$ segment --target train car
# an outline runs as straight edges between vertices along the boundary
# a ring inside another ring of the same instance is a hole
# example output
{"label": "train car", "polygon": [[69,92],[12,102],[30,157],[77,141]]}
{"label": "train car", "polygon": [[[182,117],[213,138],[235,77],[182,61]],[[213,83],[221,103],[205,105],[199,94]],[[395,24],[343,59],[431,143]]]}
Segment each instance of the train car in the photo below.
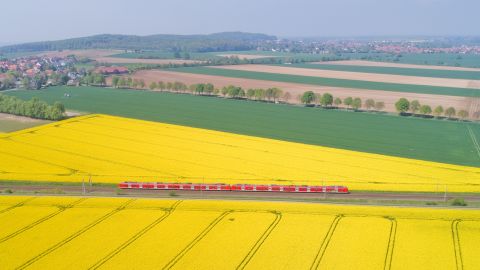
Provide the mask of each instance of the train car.
{"label": "train car", "polygon": [[118,188],[123,189],[143,189],[166,190],[184,190],[207,191],[227,191],[250,192],[266,192],[301,193],[333,193],[346,194],[350,192],[347,186],[312,186],[304,185],[300,186],[294,185],[271,185],[239,184],[233,184],[233,185],[221,183],[210,184],[190,183],[179,183],[147,182],[143,183],[137,182],[123,182],[118,184]]}

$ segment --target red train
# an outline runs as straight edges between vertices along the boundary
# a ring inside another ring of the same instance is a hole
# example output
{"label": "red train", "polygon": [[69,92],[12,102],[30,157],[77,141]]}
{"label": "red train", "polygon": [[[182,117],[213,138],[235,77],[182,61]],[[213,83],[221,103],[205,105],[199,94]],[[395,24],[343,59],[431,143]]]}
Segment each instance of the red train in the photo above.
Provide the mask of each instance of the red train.
{"label": "red train", "polygon": [[343,186],[318,186],[296,185],[267,185],[245,184],[233,184],[233,185],[221,183],[210,184],[190,183],[174,183],[152,182],[123,182],[117,185],[121,189],[138,189],[161,190],[182,190],[225,191],[254,192],[276,192],[299,193],[349,193],[348,187]]}

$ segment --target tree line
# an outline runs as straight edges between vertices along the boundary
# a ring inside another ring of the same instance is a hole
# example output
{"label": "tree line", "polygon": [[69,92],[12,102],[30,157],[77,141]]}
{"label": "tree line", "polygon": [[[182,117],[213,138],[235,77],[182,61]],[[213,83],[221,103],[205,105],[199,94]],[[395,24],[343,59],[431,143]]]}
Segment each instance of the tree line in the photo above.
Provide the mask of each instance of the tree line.
{"label": "tree line", "polygon": [[65,108],[63,104],[59,102],[56,102],[52,105],[40,100],[35,97],[27,101],[20,99],[16,97],[0,94],[0,112],[3,113],[13,114],[15,115],[48,120],[59,120],[65,118]]}
{"label": "tree line", "polygon": [[469,115],[468,111],[464,110],[457,110],[453,107],[448,107],[444,109],[443,106],[439,105],[432,110],[431,106],[427,105],[422,105],[418,100],[414,100],[410,102],[407,98],[400,98],[395,104],[396,110],[402,115],[408,115],[409,111],[413,115],[427,116],[431,116],[432,114],[437,117],[445,116],[450,119],[457,117],[463,119],[467,118]]}

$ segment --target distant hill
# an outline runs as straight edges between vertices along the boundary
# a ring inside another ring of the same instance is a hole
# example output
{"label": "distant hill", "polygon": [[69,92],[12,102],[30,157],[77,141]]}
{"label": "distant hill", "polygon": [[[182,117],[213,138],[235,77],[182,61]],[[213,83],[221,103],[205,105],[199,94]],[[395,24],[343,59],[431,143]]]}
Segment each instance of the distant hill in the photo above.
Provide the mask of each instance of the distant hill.
{"label": "distant hill", "polygon": [[105,34],[54,41],[46,41],[4,46],[0,48],[0,53],[14,53],[25,52],[48,51],[75,49],[117,49],[140,50],[188,51],[195,52],[228,51],[251,50],[263,42],[267,41],[276,40],[275,36],[253,33],[231,32],[218,33],[205,35],[167,35],[163,34],[146,36],[126,35],[117,35]]}

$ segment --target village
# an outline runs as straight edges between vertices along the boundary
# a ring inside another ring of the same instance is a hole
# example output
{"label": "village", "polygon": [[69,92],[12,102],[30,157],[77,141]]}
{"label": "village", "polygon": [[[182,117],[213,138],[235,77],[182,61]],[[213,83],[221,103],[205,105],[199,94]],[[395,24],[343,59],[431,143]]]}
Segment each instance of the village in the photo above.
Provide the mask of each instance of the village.
{"label": "village", "polygon": [[0,59],[0,90],[15,89],[29,89],[38,90],[49,86],[56,85],[78,86],[82,84],[92,84],[105,85],[105,75],[128,73],[128,68],[120,66],[115,66],[109,67],[103,66],[99,66],[91,70],[75,67],[79,61],[75,55],[69,55],[65,57],[44,55],[42,56],[37,55],[6,59]]}

